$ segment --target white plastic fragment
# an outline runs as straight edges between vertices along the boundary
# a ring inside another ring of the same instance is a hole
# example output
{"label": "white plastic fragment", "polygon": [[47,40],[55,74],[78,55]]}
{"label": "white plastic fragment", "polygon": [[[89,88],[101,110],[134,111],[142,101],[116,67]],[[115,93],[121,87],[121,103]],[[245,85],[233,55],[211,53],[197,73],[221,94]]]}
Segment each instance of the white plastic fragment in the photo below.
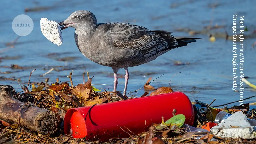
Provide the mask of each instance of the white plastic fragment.
{"label": "white plastic fragment", "polygon": [[50,20],[49,20],[46,18],[41,18],[40,22],[40,26],[42,34],[50,41],[55,44],[59,46],[62,44],[61,30],[60,26],[57,22]]}
{"label": "white plastic fragment", "polygon": [[228,118],[221,121],[218,125],[213,127],[211,130],[212,133],[217,136],[225,138],[236,138],[251,139],[256,138],[256,129],[255,125],[251,125],[249,121],[247,119],[246,115],[240,111],[233,114],[229,117]]}

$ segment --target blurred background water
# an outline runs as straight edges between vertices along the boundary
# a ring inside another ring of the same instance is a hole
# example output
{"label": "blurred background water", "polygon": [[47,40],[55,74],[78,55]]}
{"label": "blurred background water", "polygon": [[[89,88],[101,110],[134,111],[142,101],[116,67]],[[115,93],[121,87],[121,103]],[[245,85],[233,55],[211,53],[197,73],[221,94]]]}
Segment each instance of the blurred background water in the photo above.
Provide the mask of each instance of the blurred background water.
{"label": "blurred background water", "polygon": [[[126,0],[122,1],[116,0],[111,1],[101,0],[78,0],[74,1],[66,0],[29,0],[25,1],[11,0],[1,0],[0,5],[1,12],[0,19],[1,24],[0,29],[0,84],[10,84],[18,91],[22,91],[21,86],[28,83],[30,72],[36,68],[31,77],[31,82],[40,82],[48,78],[54,83],[57,77],[63,82],[70,79],[66,77],[73,70],[73,81],[75,85],[83,82],[82,72],[89,72],[90,76],[94,76],[92,84],[97,88],[103,90],[113,90],[113,72],[111,68],[102,66],[94,63],[83,56],[76,47],[74,39],[74,28],[65,29],[62,33],[63,39],[63,44],[59,47],[51,43],[41,34],[39,22],[41,17],[45,17],[59,22],[64,20],[73,12],[77,10],[89,10],[95,14],[99,23],[110,22],[127,22],[138,25],[141,25],[153,30],[163,30],[170,31],[175,37],[200,37],[202,39],[195,43],[189,44],[189,46],[172,50],[153,61],[143,65],[130,68],[130,78],[128,88],[128,96],[139,96],[144,93],[143,88],[136,93],[134,91],[143,87],[149,77],[153,78],[151,85],[155,87],[170,86],[176,91],[181,91],[187,94],[192,101],[200,100],[209,104],[214,98],[216,100],[213,105],[221,104],[232,101],[239,100],[239,93],[232,90],[233,79],[232,70],[232,41],[225,39],[226,32],[229,36],[232,36],[232,21],[233,15],[244,16],[244,22],[248,29],[245,35],[248,36],[243,43],[245,60],[244,65],[244,73],[252,83],[256,83],[256,77],[255,73],[256,63],[254,59],[256,50],[253,46],[256,40],[255,35],[256,12],[255,7],[256,2],[252,0],[244,1],[239,0],[227,1],[203,1],[189,0],[171,1],[161,0],[157,1],[151,0]],[[34,23],[34,29],[28,36],[20,37],[14,45],[9,44],[18,37],[12,30],[12,21],[18,14],[25,14],[31,17]],[[245,85],[244,98],[255,95],[256,91]],[[122,91],[124,86],[124,70],[119,71],[120,76],[118,90]],[[216,41],[212,42],[208,40],[210,33],[216,37]],[[54,67],[54,70],[45,76],[42,75]],[[255,98],[244,101],[246,102],[255,102]],[[17,65],[23,68],[16,68],[11,65]]]}

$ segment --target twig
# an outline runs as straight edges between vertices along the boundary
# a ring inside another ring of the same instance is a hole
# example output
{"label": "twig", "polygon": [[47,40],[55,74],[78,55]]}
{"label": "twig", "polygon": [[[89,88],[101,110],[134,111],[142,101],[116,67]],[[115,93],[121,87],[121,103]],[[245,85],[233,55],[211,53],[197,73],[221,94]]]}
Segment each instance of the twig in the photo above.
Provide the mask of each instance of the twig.
{"label": "twig", "polygon": [[30,81],[32,73],[37,69],[35,69],[31,71],[30,74],[28,84],[28,86],[31,84]]}
{"label": "twig", "polygon": [[129,133],[130,131],[129,132],[125,131],[122,127],[119,127],[122,131],[126,133],[131,137],[133,136]]}
{"label": "twig", "polygon": [[[256,86],[252,84],[244,78],[242,78],[243,83],[244,82],[251,87],[255,89],[256,89]],[[224,106],[229,104],[233,104],[233,103],[241,101],[242,100],[239,100],[231,102],[225,104],[214,106],[212,107],[217,107]],[[252,99],[250,98],[256,97],[256,95],[254,96],[252,96],[247,98],[241,99],[243,100]]]}
{"label": "twig", "polygon": [[217,99],[214,99],[207,107],[209,108],[215,101]]}
{"label": "twig", "polygon": [[66,77],[70,78],[71,88],[73,88],[72,73],[72,71],[71,71],[69,76]]}
{"label": "twig", "polygon": [[[229,104],[234,104],[232,103],[240,102],[242,100],[238,100],[236,101],[230,102],[225,104],[214,106],[211,107],[216,107],[225,106]],[[255,97],[256,97],[256,95],[252,96],[251,96],[247,98],[241,99],[243,100],[247,100],[252,98]]]}
{"label": "twig", "polygon": [[89,72],[87,72],[87,76],[88,80],[90,79],[89,76]]}
{"label": "twig", "polygon": [[193,137],[188,137],[186,138],[181,138],[183,139],[176,141],[179,143],[181,143],[187,140],[189,140]]}
{"label": "twig", "polygon": [[21,87],[24,92],[25,93],[29,93],[29,89],[24,85],[22,86]]}
{"label": "twig", "polygon": [[85,84],[85,73],[87,72],[83,72],[83,84]]}
{"label": "twig", "polygon": [[46,78],[45,81],[45,87],[48,87],[49,78]]}
{"label": "twig", "polygon": [[43,76],[47,75],[48,74],[54,70],[54,68],[51,68],[51,69],[42,75]]}
{"label": "twig", "polygon": [[[130,128],[125,127],[132,135],[134,135],[136,134],[129,129]],[[131,135],[131,137],[132,137],[132,136]]]}

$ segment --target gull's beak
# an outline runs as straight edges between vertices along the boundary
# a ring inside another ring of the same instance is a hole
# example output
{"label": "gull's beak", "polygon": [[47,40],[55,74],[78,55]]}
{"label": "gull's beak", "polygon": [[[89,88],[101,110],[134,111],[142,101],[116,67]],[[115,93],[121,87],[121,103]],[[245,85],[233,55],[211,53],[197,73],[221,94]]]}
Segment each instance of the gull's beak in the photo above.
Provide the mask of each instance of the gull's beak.
{"label": "gull's beak", "polygon": [[60,26],[61,30],[68,28],[68,25],[63,22],[65,21],[60,22],[58,23]]}
{"label": "gull's beak", "polygon": [[69,27],[73,27],[73,23],[71,19],[70,21],[70,18],[67,18],[67,19],[61,22],[59,22],[59,24],[61,28],[61,30],[65,29]]}

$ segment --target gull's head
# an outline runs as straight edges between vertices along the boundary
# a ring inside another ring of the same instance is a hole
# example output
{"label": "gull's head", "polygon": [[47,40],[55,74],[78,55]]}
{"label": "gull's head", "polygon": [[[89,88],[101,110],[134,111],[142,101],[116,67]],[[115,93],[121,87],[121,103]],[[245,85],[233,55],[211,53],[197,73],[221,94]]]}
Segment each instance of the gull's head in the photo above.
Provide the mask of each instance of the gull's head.
{"label": "gull's head", "polygon": [[62,22],[58,23],[62,26],[62,30],[63,29],[70,27],[74,27],[76,29],[80,27],[85,27],[83,26],[90,27],[95,27],[97,25],[97,21],[95,16],[92,12],[83,10],[78,10],[80,11],[76,11],[71,14],[67,19]]}

